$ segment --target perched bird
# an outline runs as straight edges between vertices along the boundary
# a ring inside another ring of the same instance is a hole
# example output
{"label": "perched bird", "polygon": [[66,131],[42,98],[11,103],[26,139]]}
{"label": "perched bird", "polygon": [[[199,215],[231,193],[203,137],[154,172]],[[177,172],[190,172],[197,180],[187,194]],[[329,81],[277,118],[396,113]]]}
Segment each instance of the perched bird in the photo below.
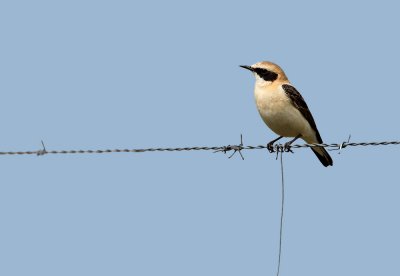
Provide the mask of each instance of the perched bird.
{"label": "perched bird", "polygon": [[[282,69],[277,65],[271,62],[263,61],[250,66],[241,65],[240,67],[247,69],[254,73],[256,79],[254,92],[257,108],[263,120],[270,129],[280,136],[268,143],[268,150],[273,152],[273,143],[284,137],[295,137],[284,145],[286,149],[290,149],[290,146],[296,139],[301,138],[307,143],[323,143],[322,139],[320,135],[313,117],[305,101],[301,95],[290,82]],[[332,166],[334,162],[324,147],[311,147],[312,150],[324,166]]]}

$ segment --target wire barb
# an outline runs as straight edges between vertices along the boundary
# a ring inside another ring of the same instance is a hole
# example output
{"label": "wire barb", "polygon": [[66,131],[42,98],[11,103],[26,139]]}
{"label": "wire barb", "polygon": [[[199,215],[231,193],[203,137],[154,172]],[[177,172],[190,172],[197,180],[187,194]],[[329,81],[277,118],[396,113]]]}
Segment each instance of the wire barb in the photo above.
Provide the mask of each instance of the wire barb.
{"label": "wire barb", "polygon": [[350,133],[347,141],[348,142],[342,142],[342,144],[340,145],[338,154],[340,154],[342,149],[346,147],[347,147],[348,143],[349,143],[351,138],[351,134]]}
{"label": "wire barb", "polygon": [[348,146],[349,143],[351,138],[351,134],[350,134],[347,140],[347,141],[342,142],[342,143],[337,145],[337,148],[331,149],[329,149],[329,151],[333,151],[337,150],[339,151],[338,154],[341,154],[341,150]]}
{"label": "wire barb", "polygon": [[41,140],[42,146],[43,147],[40,151],[39,149],[36,154],[38,155],[36,156],[41,156],[47,154],[47,151],[45,146],[43,140]]}
{"label": "wire barb", "polygon": [[273,145],[273,151],[270,153],[276,153],[276,160],[278,159],[279,153],[283,153],[287,152],[294,153],[292,149],[292,146],[287,144],[277,144]]}
{"label": "wire barb", "polygon": [[229,159],[234,156],[236,152],[238,152],[243,160],[244,160],[244,158],[241,152],[243,149],[243,140],[242,135],[241,133],[240,138],[241,141],[239,145],[233,145],[223,146],[222,148],[215,151],[214,152],[214,153],[219,152],[224,152],[225,155],[228,151],[229,151],[233,150],[234,152],[228,157]]}

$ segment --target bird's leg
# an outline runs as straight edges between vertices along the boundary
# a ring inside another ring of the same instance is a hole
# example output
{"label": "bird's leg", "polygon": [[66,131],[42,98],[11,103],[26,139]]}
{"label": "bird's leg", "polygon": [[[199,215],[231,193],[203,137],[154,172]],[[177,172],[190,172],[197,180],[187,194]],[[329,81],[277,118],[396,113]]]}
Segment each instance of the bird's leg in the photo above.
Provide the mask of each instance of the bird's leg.
{"label": "bird's leg", "polygon": [[292,143],[297,140],[297,139],[301,137],[301,134],[298,135],[293,139],[289,141],[284,144],[284,151],[287,152],[291,152],[291,149],[290,148]]}
{"label": "bird's leg", "polygon": [[283,136],[279,136],[279,137],[271,141],[267,144],[267,148],[270,153],[274,152],[273,145],[275,142],[282,138],[283,138]]}

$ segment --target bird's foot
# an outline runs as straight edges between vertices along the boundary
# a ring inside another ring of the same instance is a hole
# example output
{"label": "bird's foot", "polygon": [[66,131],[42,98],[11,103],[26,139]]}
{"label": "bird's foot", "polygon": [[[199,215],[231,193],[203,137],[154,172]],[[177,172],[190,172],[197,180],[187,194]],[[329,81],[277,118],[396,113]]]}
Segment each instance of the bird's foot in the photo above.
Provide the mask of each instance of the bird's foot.
{"label": "bird's foot", "polygon": [[271,153],[275,152],[273,144],[273,142],[269,142],[267,145],[267,148],[270,153]]}
{"label": "bird's foot", "polygon": [[283,147],[283,151],[285,152],[289,152],[293,153],[293,151],[291,149],[291,142],[286,142]]}

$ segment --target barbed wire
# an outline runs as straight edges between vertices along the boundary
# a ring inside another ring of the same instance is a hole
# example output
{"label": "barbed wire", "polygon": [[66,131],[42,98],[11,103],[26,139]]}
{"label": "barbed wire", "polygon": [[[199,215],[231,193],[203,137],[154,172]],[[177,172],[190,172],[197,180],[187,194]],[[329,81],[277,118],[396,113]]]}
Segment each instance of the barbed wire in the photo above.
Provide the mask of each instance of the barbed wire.
{"label": "barbed wire", "polygon": [[[42,140],[42,149],[31,151],[0,151],[0,155],[34,155],[41,156],[49,154],[94,154],[117,153],[136,153],[151,152],[196,151],[206,151],[221,152],[225,153],[233,151],[233,153],[228,157],[231,158],[238,151],[242,159],[244,159],[241,151],[248,150],[253,150],[268,149],[268,145],[248,146],[243,145],[242,134],[240,144],[223,146],[205,146],[183,147],[150,148],[136,149],[101,149],[93,150],[89,149],[85,150],[47,150]],[[347,147],[364,146],[377,146],[396,145],[400,145],[400,141],[361,142],[350,142],[350,135],[349,138],[346,142],[328,144],[324,143],[318,144],[319,143],[311,144],[296,144],[288,147],[283,144],[275,144],[270,152],[293,152],[293,149],[303,148],[320,147],[329,148],[331,150],[341,150]]]}
{"label": "barbed wire", "polygon": [[174,148],[170,147],[164,148],[156,147],[158,148],[128,149],[114,149],[82,150],[47,150],[43,141],[41,141],[42,145],[42,149],[33,151],[0,151],[0,155],[34,155],[41,156],[49,154],[93,154],[116,153],[138,153],[149,152],[200,151],[212,151],[215,153],[220,152],[225,153],[234,151],[229,157],[230,158],[238,152],[243,160],[242,150],[253,150],[266,149],[271,153],[276,153],[276,157],[277,159],[280,152],[281,154],[281,183],[282,187],[281,202],[280,230],[279,235],[279,245],[277,269],[277,276],[279,276],[281,263],[282,244],[283,234],[284,197],[284,178],[283,161],[282,157],[284,152],[293,152],[293,149],[319,147],[329,148],[328,150],[339,150],[339,154],[342,149],[349,147],[362,146],[375,146],[400,145],[400,141],[361,142],[350,142],[351,135],[346,142],[328,144],[324,143],[318,144],[297,144],[288,146],[285,144],[276,144],[271,147],[267,145],[249,146],[245,146],[243,143],[243,138],[241,134],[240,139],[240,144],[235,145],[219,146],[176,147]]}

